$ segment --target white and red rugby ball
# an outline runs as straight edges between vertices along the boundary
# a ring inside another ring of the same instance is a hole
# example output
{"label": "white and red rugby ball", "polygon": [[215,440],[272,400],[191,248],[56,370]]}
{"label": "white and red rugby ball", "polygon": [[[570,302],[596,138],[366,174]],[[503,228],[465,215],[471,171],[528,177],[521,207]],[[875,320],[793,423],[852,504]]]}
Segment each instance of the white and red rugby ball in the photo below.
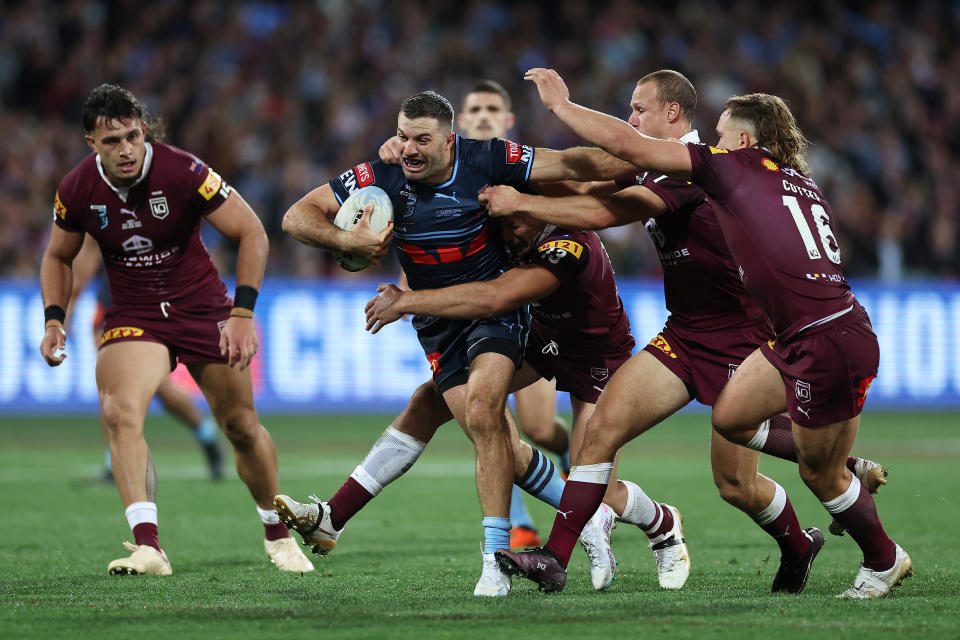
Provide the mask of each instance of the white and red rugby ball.
{"label": "white and red rugby ball", "polygon": [[[360,220],[367,205],[373,203],[373,209],[370,219],[371,228],[376,232],[382,232],[393,220],[393,207],[388,195],[384,190],[376,186],[366,186],[355,191],[344,201],[334,219],[335,226],[346,231],[351,231]],[[370,262],[363,258],[346,251],[334,250],[333,254],[338,264],[347,271],[359,271],[369,266]]]}

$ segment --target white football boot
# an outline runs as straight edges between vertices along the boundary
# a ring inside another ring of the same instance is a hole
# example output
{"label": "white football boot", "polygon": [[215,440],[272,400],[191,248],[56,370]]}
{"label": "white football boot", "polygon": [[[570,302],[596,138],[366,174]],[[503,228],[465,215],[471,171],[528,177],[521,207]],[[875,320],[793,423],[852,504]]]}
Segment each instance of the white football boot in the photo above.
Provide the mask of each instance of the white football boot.
{"label": "white football boot", "polygon": [[682,528],[682,517],[675,507],[661,503],[662,508],[669,509],[673,516],[674,524],[672,529],[667,533],[650,540],[649,545],[655,556],[657,568],[659,585],[665,589],[679,589],[683,587],[690,573],[691,564]]}
{"label": "white football boot", "polygon": [[[856,458],[854,465],[850,470],[861,482],[867,489],[870,494],[878,494],[880,486],[887,484],[887,479],[888,473],[879,463],[863,458]],[[829,526],[830,533],[836,536],[843,536],[845,532],[844,528],[834,517]]]}
{"label": "white football boot", "polygon": [[900,585],[904,579],[912,575],[912,561],[905,551],[898,545],[896,545],[895,561],[892,567],[885,571],[878,571],[869,569],[861,565],[853,586],[838,594],[837,598],[854,599],[868,599],[885,597],[893,587]]}
{"label": "white football boot", "polygon": [[475,588],[473,596],[478,597],[500,597],[505,596],[510,592],[512,584],[511,577],[503,573],[495,558],[493,553],[482,553],[482,574]]}
{"label": "white football boot", "polygon": [[327,555],[336,545],[342,530],[337,530],[333,527],[330,516],[330,509],[327,503],[321,501],[315,496],[309,497],[316,502],[311,504],[298,502],[283,494],[275,496],[273,501],[275,508],[280,520],[286,524],[288,528],[295,531],[302,536],[304,545],[311,547],[313,553],[323,556]]}
{"label": "white football boot", "polygon": [[581,533],[580,542],[590,561],[591,580],[594,588],[599,591],[607,589],[613,583],[616,567],[616,560],[610,544],[610,537],[612,529],[616,528],[615,520],[616,514],[608,505],[601,503],[600,507],[587,523]]}
{"label": "white football boot", "polygon": [[148,545],[138,545],[125,541],[123,544],[126,549],[132,552],[130,556],[114,560],[108,564],[108,571],[110,575],[172,575],[171,565],[164,552]]}
{"label": "white football boot", "polygon": [[292,537],[287,537],[274,540],[264,540],[264,548],[271,561],[279,570],[284,571],[304,573],[314,571],[314,567],[310,561],[303,553]]}

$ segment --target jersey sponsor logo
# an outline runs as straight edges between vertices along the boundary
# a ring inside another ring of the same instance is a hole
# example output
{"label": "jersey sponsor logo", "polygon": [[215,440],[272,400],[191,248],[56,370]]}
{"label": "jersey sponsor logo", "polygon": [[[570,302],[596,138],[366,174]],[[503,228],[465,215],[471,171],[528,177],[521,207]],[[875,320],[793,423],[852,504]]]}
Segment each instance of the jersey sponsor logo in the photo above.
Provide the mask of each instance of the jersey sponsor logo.
{"label": "jersey sponsor logo", "polygon": [[710,150],[711,154],[724,154],[728,153],[728,150],[724,149],[717,148],[712,146],[708,146],[709,150]]}
{"label": "jersey sponsor logo", "polygon": [[672,348],[662,334],[658,334],[649,344],[658,349],[670,357],[675,359],[678,357],[672,350]]}
{"label": "jersey sponsor logo", "polygon": [[522,145],[508,140],[504,140],[506,147],[506,164],[528,163],[532,154],[532,148],[527,145]]}
{"label": "jersey sponsor logo", "polygon": [[609,376],[609,368],[591,367],[590,372],[592,378],[598,381],[606,380]]}
{"label": "jersey sponsor logo", "polygon": [[58,190],[55,195],[54,210],[54,215],[55,219],[58,215],[62,219],[64,219],[67,212],[67,208],[63,204],[59,196]]}
{"label": "jersey sponsor logo", "polygon": [[774,339],[770,339],[772,340],[768,340],[767,343],[768,346],[771,350],[774,349],[775,341]]}
{"label": "jersey sponsor logo", "polygon": [[868,390],[876,376],[874,375],[864,379],[860,382],[858,387],[857,402],[858,408],[862,408],[865,402]]}
{"label": "jersey sponsor logo", "polygon": [[122,243],[122,247],[126,253],[141,255],[152,251],[154,246],[151,239],[138,235],[133,235]]}
{"label": "jersey sponsor logo", "polygon": [[798,401],[806,403],[806,402],[810,402],[812,396],[811,383],[797,379],[795,387],[795,394]]}
{"label": "jersey sponsor logo", "polygon": [[557,343],[553,339],[541,349],[541,353],[545,355],[557,356],[559,353],[559,348]]}
{"label": "jersey sponsor logo", "polygon": [[97,216],[99,223],[99,229],[105,229],[108,225],[108,220],[107,205],[90,205],[91,211]]}
{"label": "jersey sponsor logo", "polygon": [[354,171],[356,175],[358,188],[362,188],[368,186],[374,182],[374,177],[372,169],[369,163],[363,163],[354,167]]}
{"label": "jersey sponsor logo", "polygon": [[205,180],[198,189],[198,193],[206,200],[208,201],[221,189],[222,179],[214,170],[210,169]]}
{"label": "jersey sponsor logo", "polygon": [[[152,215],[156,218],[162,220],[166,218],[169,214],[169,208],[167,200],[165,196],[148,199]],[[212,195],[210,196],[203,195],[208,201]],[[209,174],[216,175],[212,170]],[[219,176],[217,178],[219,182]]]}
{"label": "jersey sponsor logo", "polygon": [[100,343],[103,344],[111,340],[120,338],[139,337],[144,334],[144,329],[133,327],[115,327],[103,333]]}
{"label": "jersey sponsor logo", "polygon": [[762,166],[766,169],[770,171],[779,171],[779,166],[772,160],[768,158],[763,158],[761,161]]}
{"label": "jersey sponsor logo", "polygon": [[555,264],[568,253],[573,255],[579,260],[583,251],[583,245],[571,240],[553,240],[541,244],[538,248],[538,253],[547,254],[543,256]]}

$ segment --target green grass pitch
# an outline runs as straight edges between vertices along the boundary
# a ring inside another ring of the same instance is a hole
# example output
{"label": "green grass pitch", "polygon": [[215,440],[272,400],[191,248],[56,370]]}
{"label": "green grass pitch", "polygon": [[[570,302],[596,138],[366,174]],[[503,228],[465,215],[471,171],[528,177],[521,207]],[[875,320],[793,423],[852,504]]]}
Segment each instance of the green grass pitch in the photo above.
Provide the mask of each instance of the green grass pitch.
{"label": "green grass pitch", "polygon": [[[675,593],[658,589],[653,559],[639,530],[621,523],[612,538],[619,564],[614,584],[605,594],[592,591],[583,551],[575,550],[565,591],[552,597],[537,592],[533,583],[517,579],[508,598],[490,600],[471,597],[480,570],[481,518],[473,478],[472,449],[455,424],[447,424],[408,475],[392,485],[349,523],[336,549],[309,575],[282,575],[270,566],[262,549],[262,529],[245,488],[232,470],[221,484],[207,481],[200,454],[187,433],[167,418],[150,415],[146,432],[159,473],[160,537],[175,570],[171,578],[107,576],[106,563],[124,553],[121,542],[131,538],[115,487],[94,482],[103,457],[94,417],[0,417],[0,638],[111,638],[142,632],[157,638],[262,638],[274,636],[321,638],[540,638],[645,637],[666,632],[668,638],[828,638],[958,637],[960,626],[960,513],[955,472],[960,464],[960,414],[866,413],[855,452],[886,464],[890,481],[876,500],[887,531],[912,555],[915,575],[886,600],[850,603],[833,597],[853,581],[861,555],[851,539],[829,536],[803,595],[774,597],[768,590],[779,560],[775,544],[745,516],[722,502],[713,486],[708,461],[709,421],[705,414],[678,415],[625,447],[620,476],[639,482],[652,497],[675,505],[682,511],[693,567],[687,587]],[[387,424],[390,416],[265,416],[280,452],[280,490],[302,499],[313,491],[325,498],[335,492]],[[830,518],[797,477],[795,465],[763,457],[760,470],[784,485],[804,525],[825,528]],[[554,511],[529,499],[528,505],[543,533],[549,531]]]}

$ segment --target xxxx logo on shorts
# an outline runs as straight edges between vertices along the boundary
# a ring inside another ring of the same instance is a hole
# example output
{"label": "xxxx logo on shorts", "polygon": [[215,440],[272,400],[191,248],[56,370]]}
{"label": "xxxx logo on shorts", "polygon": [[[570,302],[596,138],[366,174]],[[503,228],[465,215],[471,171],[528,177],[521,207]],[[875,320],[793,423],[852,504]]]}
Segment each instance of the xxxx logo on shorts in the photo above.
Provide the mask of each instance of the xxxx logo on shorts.
{"label": "xxxx logo on shorts", "polygon": [[676,359],[677,355],[673,352],[671,347],[662,334],[658,334],[649,344],[658,349],[672,358]]}
{"label": "xxxx logo on shorts", "polygon": [[104,332],[99,343],[103,344],[113,339],[132,337],[141,337],[144,333],[144,329],[133,327],[116,327]]}
{"label": "xxxx logo on shorts", "polygon": [[862,408],[865,402],[867,392],[873,381],[876,377],[876,374],[861,381],[858,388],[857,403],[858,408]]}
{"label": "xxxx logo on shorts", "polygon": [[443,353],[438,351],[426,355],[433,375],[435,378],[442,370],[442,369],[439,363],[439,360]]}

